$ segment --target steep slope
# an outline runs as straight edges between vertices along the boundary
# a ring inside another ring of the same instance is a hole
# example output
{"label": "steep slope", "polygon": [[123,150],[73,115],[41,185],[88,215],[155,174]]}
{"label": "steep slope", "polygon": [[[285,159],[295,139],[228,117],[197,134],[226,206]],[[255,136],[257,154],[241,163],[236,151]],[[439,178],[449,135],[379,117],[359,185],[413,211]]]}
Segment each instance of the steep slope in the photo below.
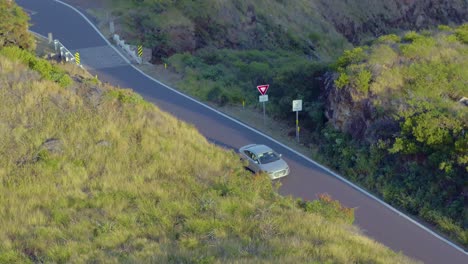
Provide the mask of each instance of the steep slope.
{"label": "steep slope", "polygon": [[180,52],[193,52],[199,49],[209,47],[240,50],[251,49],[269,50],[284,49],[322,59],[334,58],[345,48],[349,47],[348,41],[354,44],[400,30],[416,30],[429,29],[441,24],[460,24],[468,21],[468,2],[464,0],[425,0],[421,1],[409,0],[373,1],[351,0],[347,1],[337,0],[301,0],[292,2],[270,0],[248,1],[243,0],[227,1],[204,0],[195,2],[191,1],[110,1],[100,0],[113,9],[112,14],[123,27],[118,31],[129,39],[143,41],[148,47],[152,47],[154,62]]}
{"label": "steep slope", "polygon": [[325,113],[331,126],[351,136],[357,150],[347,156],[339,153],[346,147],[331,143],[337,148],[333,155],[340,156],[348,175],[366,184],[368,188],[376,190],[387,200],[437,225],[467,246],[468,242],[468,208],[466,207],[468,170],[468,109],[467,105],[468,87],[468,24],[456,28],[442,27],[431,34],[410,32],[401,38],[395,35],[382,36],[370,47],[359,47],[344,53],[338,62],[338,74],[335,81],[327,84]]}
{"label": "steep slope", "polygon": [[364,40],[371,40],[384,34],[392,33],[403,30],[417,30],[430,29],[440,24],[453,24],[458,25],[468,21],[468,1],[464,0],[388,0],[384,1],[364,0],[350,0],[346,1],[338,0],[316,0],[316,5],[319,11],[327,21],[331,23],[338,32],[345,36],[348,40],[354,44],[360,44]]}
{"label": "steep slope", "polygon": [[325,196],[321,200],[310,203],[297,202],[277,195],[267,177],[261,176],[254,177],[244,170],[234,153],[224,151],[207,142],[195,129],[159,110],[130,91],[104,86],[95,79],[73,76],[74,81],[64,88],[57,83],[43,79],[21,62],[29,56],[16,48],[3,48],[0,57],[0,140],[0,225],[0,262],[99,262],[106,261],[152,262],[207,262],[211,263],[243,261],[252,263],[276,261],[297,263],[306,261],[404,263],[409,260],[360,235],[358,230],[349,224],[352,219],[352,211],[342,207]]}
{"label": "steep slope", "polygon": [[228,1],[202,0],[204,1],[116,1],[108,2],[117,23],[121,25],[119,33],[134,41],[142,41],[148,47],[152,47],[153,62],[177,53],[188,52],[192,53],[197,50],[209,47],[220,49],[246,50],[250,49],[269,50],[287,50],[302,54],[306,54],[314,58],[320,57],[325,59],[336,56],[335,51],[349,47],[348,43],[318,11],[313,1],[301,0],[293,3],[271,0],[249,1],[240,0]]}

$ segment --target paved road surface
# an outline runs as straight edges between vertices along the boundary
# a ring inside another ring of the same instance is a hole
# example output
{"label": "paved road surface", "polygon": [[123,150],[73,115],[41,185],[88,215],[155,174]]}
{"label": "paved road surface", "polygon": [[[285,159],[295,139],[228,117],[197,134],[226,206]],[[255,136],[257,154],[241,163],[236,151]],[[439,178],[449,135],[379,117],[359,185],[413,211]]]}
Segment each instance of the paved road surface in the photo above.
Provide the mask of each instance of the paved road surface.
{"label": "paved road surface", "polygon": [[72,52],[79,51],[81,56],[81,62],[92,72],[97,74],[101,80],[107,81],[117,86],[131,88],[142,95],[145,99],[154,103],[162,109],[189,123],[194,124],[201,133],[209,140],[231,148],[236,148],[251,143],[262,143],[270,146],[282,154],[291,167],[291,175],[281,180],[282,184],[280,190],[281,194],[290,195],[307,199],[314,199],[318,193],[327,193],[349,207],[356,207],[356,223],[363,231],[367,235],[395,250],[427,263],[468,263],[468,254],[460,248],[457,248],[424,229],[381,202],[360,191],[327,171],[275,141],[268,138],[243,125],[204,106],[148,78],[127,63],[101,36],[81,15],[74,10],[54,0],[17,0],[18,5],[26,8],[31,15],[32,26],[31,30],[45,36],[50,32],[64,44]]}

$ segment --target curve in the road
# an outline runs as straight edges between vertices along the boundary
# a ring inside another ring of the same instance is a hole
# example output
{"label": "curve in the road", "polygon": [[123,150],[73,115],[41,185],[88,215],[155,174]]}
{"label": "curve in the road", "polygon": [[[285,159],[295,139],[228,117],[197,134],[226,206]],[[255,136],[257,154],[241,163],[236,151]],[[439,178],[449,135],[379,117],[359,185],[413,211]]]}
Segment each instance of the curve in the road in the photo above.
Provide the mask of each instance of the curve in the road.
{"label": "curve in the road", "polygon": [[[283,179],[280,192],[285,195],[292,195],[312,200],[319,193],[327,192],[347,206],[356,207],[356,224],[369,236],[397,251],[401,251],[405,254],[428,263],[468,263],[468,253],[463,249],[349,181],[325,167],[268,136],[170,87],[147,75],[133,65],[107,40],[87,17],[74,7],[58,0],[17,0],[18,4],[34,12],[32,30],[43,35],[52,32],[71,51],[82,51],[89,60],[87,64],[91,72],[99,74],[100,79],[122,87],[133,87],[135,91],[143,95],[147,100],[157,104],[160,108],[171,113],[181,119],[195,125],[202,134],[211,141],[235,148],[252,142],[266,144],[283,153],[293,172],[290,176]],[[103,57],[98,56],[103,54],[108,54]],[[102,63],[107,62],[113,61],[116,63]]]}

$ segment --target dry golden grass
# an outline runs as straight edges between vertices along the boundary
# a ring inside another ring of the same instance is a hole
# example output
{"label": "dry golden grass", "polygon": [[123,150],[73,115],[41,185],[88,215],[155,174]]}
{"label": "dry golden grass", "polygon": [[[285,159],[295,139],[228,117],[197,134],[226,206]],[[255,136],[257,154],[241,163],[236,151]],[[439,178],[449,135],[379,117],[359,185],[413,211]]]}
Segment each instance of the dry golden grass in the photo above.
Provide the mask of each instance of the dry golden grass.
{"label": "dry golden grass", "polygon": [[[192,127],[161,111],[132,92],[103,86],[91,78],[75,81],[72,87],[64,88],[53,82],[46,81],[23,65],[0,56],[0,193],[0,263],[42,262],[53,263],[125,262],[132,263],[150,262],[165,263],[269,263],[273,262],[290,263],[410,263],[410,260],[359,234],[358,230],[338,218],[326,218],[314,212],[303,212],[293,199],[278,196],[267,177],[253,177],[243,169],[235,153],[224,151],[208,142]],[[105,92],[96,99],[89,96],[96,88]]]}

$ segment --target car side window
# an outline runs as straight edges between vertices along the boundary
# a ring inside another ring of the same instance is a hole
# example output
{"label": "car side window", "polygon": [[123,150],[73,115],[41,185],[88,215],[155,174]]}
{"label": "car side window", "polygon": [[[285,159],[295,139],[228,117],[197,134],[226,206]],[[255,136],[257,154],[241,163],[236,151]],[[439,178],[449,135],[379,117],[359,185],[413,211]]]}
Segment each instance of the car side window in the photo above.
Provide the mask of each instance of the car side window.
{"label": "car side window", "polygon": [[258,161],[258,157],[253,153],[251,153],[251,156],[252,160],[257,161]]}
{"label": "car side window", "polygon": [[247,150],[246,149],[245,153],[249,158],[254,159],[254,157],[253,153]]}

